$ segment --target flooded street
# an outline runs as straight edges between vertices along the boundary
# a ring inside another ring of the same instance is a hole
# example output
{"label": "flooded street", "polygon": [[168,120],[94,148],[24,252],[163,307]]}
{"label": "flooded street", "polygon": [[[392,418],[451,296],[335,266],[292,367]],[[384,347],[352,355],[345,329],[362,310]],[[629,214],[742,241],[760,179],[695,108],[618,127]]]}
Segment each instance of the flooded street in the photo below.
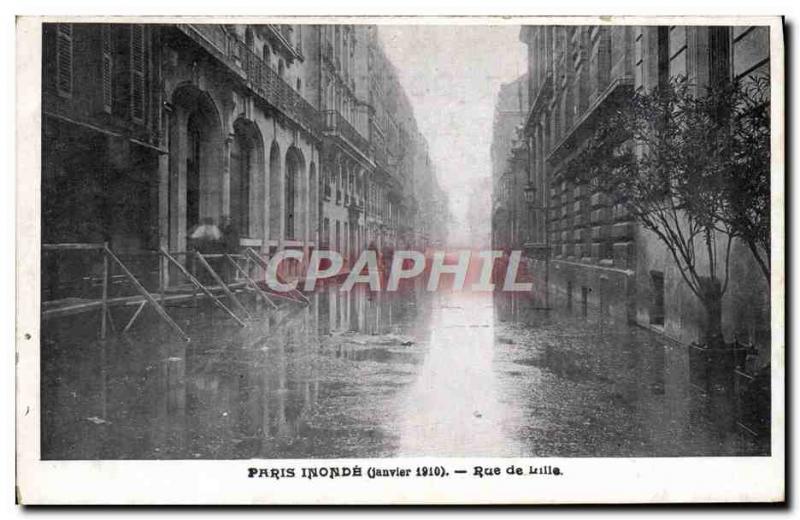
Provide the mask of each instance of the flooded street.
{"label": "flooded street", "polygon": [[[276,312],[253,308],[255,319],[244,329],[201,303],[199,308],[173,309],[194,339],[182,343],[153,319],[144,320],[129,334],[102,343],[77,340],[89,335],[73,322],[51,322],[43,333],[42,358],[42,456],[46,459],[124,459],[331,458],[415,456],[666,456],[757,454],[759,447],[736,431],[731,398],[704,394],[689,384],[687,349],[643,329],[558,312],[531,310],[529,301],[465,293],[347,294],[332,288],[314,295],[308,307],[286,302]],[[86,331],[95,325],[87,318]]]}

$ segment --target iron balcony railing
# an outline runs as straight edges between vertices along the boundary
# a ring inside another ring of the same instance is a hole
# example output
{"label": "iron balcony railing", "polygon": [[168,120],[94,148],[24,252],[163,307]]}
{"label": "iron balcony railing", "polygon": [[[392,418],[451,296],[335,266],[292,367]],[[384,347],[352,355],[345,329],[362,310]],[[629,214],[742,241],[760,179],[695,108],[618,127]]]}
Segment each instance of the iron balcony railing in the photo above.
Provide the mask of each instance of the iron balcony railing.
{"label": "iron balcony railing", "polygon": [[259,56],[234,34],[226,30],[219,24],[178,25],[184,33],[197,40],[211,51],[227,65],[240,74],[243,72],[252,89],[270,104],[289,117],[313,132],[317,132],[322,127],[319,112]]}
{"label": "iron balcony railing", "polygon": [[243,69],[247,78],[251,83],[254,90],[261,95],[271,104],[286,114],[313,129],[318,129],[320,125],[319,112],[274,71],[272,67],[268,64],[242,41],[236,40],[234,44],[239,50]]}
{"label": "iron balcony railing", "polygon": [[342,114],[335,110],[328,110],[323,112],[324,118],[324,128],[326,132],[337,134],[348,142],[366,156],[370,156],[370,145],[368,140],[358,132]]}

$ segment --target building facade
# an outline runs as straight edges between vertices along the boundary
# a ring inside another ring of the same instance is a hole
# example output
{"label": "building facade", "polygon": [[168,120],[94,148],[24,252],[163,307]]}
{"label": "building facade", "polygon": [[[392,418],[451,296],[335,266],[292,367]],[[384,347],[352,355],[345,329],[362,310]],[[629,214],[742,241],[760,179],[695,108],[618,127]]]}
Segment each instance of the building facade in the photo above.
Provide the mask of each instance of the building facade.
{"label": "building facade", "polygon": [[527,154],[527,145],[523,130],[523,124],[527,109],[527,76],[523,75],[515,81],[501,85],[495,105],[492,138],[490,153],[492,168],[492,243],[494,249],[522,249],[529,238],[530,211],[524,199],[524,189],[528,181]]}
{"label": "building facade", "polygon": [[285,249],[302,250],[305,256],[318,247],[339,250],[350,262],[369,244],[394,247],[407,236],[410,246],[419,234],[415,185],[438,186],[424,138],[417,130],[411,107],[383,50],[374,25],[275,25],[45,24],[43,29],[42,156],[43,242],[108,242],[115,251],[186,251],[191,230],[206,221],[233,231],[242,247],[251,247],[268,256]]}
{"label": "building facade", "polygon": [[[546,217],[532,223],[532,241],[543,245],[528,252],[543,277],[547,277],[550,303],[585,313],[597,312],[610,315],[656,329],[685,343],[696,340],[703,325],[702,307],[683,281],[666,247],[651,233],[637,225],[622,205],[612,205],[605,195],[585,183],[577,184],[565,174],[568,164],[579,151],[605,110],[625,101],[637,89],[649,89],[670,77],[685,76],[699,92],[717,78],[744,81],[751,76],[769,74],[769,31],[767,27],[633,26],[523,26],[519,39],[528,46],[528,92],[530,103],[524,126],[530,155],[529,178],[535,190],[533,206],[542,208]],[[729,340],[735,335],[753,341],[768,341],[769,287],[753,277],[752,259],[742,244],[736,243],[730,259],[733,278],[723,303],[723,327]]]}

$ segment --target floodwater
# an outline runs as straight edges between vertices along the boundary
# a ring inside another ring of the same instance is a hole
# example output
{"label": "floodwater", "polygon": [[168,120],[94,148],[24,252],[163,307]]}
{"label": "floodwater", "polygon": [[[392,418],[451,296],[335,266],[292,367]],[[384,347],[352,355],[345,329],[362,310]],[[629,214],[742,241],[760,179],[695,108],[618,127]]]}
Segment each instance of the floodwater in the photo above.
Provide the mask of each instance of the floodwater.
{"label": "floodwater", "polygon": [[42,348],[42,458],[47,459],[165,459],[324,458],[420,456],[694,456],[763,454],[764,449],[736,428],[733,400],[727,395],[706,394],[689,384],[687,349],[640,328],[555,311],[531,310],[527,300],[482,293],[430,293],[417,289],[398,294],[343,293],[333,286],[314,295],[309,307],[287,302],[274,312],[251,305],[253,318],[245,329],[208,306],[169,309],[193,339],[184,344],[152,314],[145,314],[127,335],[101,342],[85,340],[97,334],[93,318],[47,322]]}

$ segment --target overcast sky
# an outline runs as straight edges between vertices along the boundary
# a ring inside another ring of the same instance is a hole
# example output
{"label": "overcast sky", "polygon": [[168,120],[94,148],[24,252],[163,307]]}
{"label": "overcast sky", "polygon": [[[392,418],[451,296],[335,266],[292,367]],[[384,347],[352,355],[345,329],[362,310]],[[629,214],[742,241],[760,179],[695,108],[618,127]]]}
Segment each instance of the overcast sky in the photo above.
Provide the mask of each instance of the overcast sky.
{"label": "overcast sky", "polygon": [[[464,218],[471,187],[476,179],[491,175],[490,151],[494,105],[500,85],[513,80],[526,72],[526,48],[519,40],[519,26],[447,26],[417,25],[413,26],[379,26],[379,33],[388,56],[395,66],[413,107],[420,130],[428,140],[440,183],[450,196],[451,211],[457,220],[454,231],[465,229]],[[454,233],[453,241],[460,242],[461,238]]]}

